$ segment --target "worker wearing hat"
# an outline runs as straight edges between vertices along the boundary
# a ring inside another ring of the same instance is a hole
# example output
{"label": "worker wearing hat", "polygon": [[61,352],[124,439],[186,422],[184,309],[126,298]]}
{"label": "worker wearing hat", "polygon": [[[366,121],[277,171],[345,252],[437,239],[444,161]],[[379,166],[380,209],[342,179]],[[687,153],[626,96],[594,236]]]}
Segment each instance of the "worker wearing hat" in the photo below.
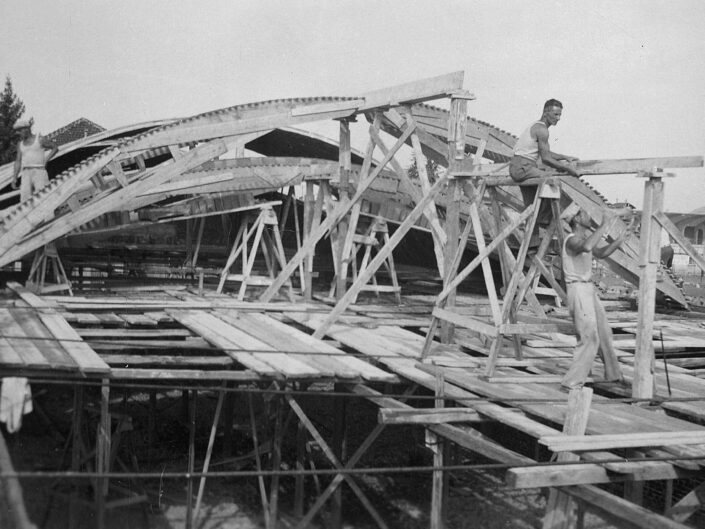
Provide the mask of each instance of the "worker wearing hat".
{"label": "worker wearing hat", "polygon": [[[612,340],[612,332],[592,281],[592,266],[593,258],[604,259],[620,247],[633,231],[635,218],[629,210],[618,211],[605,208],[599,225],[593,230],[590,215],[573,203],[561,214],[561,219],[566,222],[571,232],[564,240],[562,252],[562,261],[569,308],[576,329],[578,341],[574,353],[573,362],[562,380],[561,385],[566,391],[582,387],[590,373],[595,356],[599,352],[604,364],[604,379],[609,382],[623,382],[623,378]],[[632,218],[617,238],[606,244],[600,244],[601,239],[611,231],[618,219],[621,215],[628,215]]]}
{"label": "worker wearing hat", "polygon": [[17,188],[17,181],[21,176],[20,197],[23,202],[35,192],[50,183],[46,169],[46,162],[54,156],[58,150],[57,145],[38,134],[33,134],[31,128],[31,122],[27,120],[17,120],[13,128],[20,134],[20,140],[17,146],[17,151],[12,182],[12,189]]}

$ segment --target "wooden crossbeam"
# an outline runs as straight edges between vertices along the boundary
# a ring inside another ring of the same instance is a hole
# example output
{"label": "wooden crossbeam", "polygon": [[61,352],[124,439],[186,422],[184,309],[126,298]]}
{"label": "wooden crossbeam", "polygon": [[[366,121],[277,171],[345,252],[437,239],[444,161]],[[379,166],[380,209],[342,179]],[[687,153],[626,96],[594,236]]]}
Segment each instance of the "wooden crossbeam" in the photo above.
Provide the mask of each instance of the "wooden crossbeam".
{"label": "wooden crossbeam", "polygon": [[621,448],[700,444],[705,443],[705,429],[695,431],[691,430],[676,432],[647,432],[616,434],[582,435],[550,436],[540,437],[539,442],[555,452],[598,450]]}
{"label": "wooden crossbeam", "polygon": [[476,411],[466,408],[441,408],[404,410],[393,408],[380,408],[378,412],[378,419],[381,424],[442,424],[456,422],[476,422],[485,420]]}
{"label": "wooden crossbeam", "polygon": [[[577,162],[577,171],[582,175],[599,175],[634,174],[644,171],[650,171],[656,168],[666,169],[673,168],[703,167],[703,156],[681,156],[677,157],[643,158],[639,159],[614,159],[582,160]],[[502,165],[498,167],[477,164],[471,159],[467,158],[462,160],[454,160],[448,167],[451,177],[468,177],[472,176],[491,177],[505,177],[505,180],[495,182],[494,185],[518,185],[514,180],[506,179],[509,175],[508,165]],[[536,185],[540,179],[530,179],[522,182],[522,185]]]}

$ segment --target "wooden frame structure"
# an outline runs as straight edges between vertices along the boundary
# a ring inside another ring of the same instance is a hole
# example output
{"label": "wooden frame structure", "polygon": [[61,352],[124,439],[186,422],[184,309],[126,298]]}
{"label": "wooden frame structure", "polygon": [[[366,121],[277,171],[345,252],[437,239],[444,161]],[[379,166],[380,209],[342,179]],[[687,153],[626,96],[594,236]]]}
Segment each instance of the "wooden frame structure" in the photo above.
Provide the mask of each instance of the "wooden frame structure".
{"label": "wooden frame structure", "polygon": [[[521,464],[531,460],[497,444],[471,427],[481,416],[498,419],[536,437],[547,438],[557,431],[527,416],[487,402],[461,412],[449,412],[444,401],[469,402],[475,395],[432,362],[440,342],[453,345],[458,326],[482,337],[476,347],[488,353],[480,384],[499,386],[510,381],[495,368],[524,362],[522,336],[552,336],[571,331],[570,325],[548,317],[534,291],[541,277],[560,297],[565,295],[550,263],[543,262],[553,238],[561,242],[560,210],[573,201],[598,222],[606,201],[580,180],[559,175],[520,184],[538,187],[535,202],[524,205],[506,169],[514,137],[467,117],[467,104],[474,97],[463,89],[462,71],[353,97],[275,101],[242,106],[162,124],[134,137],[120,140],[53,179],[51,184],[26,201],[0,212],[0,267],[68,234],[105,229],[112,213],[138,224],[154,213],[162,222],[258,207],[254,196],[301,183],[304,187],[301,241],[294,256],[286,260],[278,233],[289,211],[276,218],[266,205],[250,227],[243,223],[221,272],[220,291],[236,258],[247,251],[238,302],[242,299],[266,225],[274,230],[271,244],[262,245],[271,276],[261,297],[246,308],[275,306],[275,297],[298,271],[305,300],[313,300],[313,264],[317,245],[328,236],[333,257],[335,305],[326,314],[279,311],[313,334],[295,333],[278,320],[247,312],[245,306],[211,301],[199,309],[200,300],[186,297],[192,308],[166,308],[170,318],[223,351],[246,370],[180,374],[218,383],[218,401],[203,470],[208,468],[216,426],[224,404],[227,383],[257,383],[284,393],[273,405],[271,468],[279,468],[281,444],[287,413],[298,417],[300,438],[312,437],[338,473],[305,515],[298,483],[296,509],[303,528],[345,481],[381,528],[387,525],[346,470],[354,467],[384,427],[384,420],[350,458],[342,455],[344,425],[337,423],[334,443],[326,441],[291,393],[317,377],[335,381],[339,387],[390,409],[409,411],[404,403],[353,381],[394,382],[400,377],[436,392],[435,418],[396,419],[425,425],[434,448],[431,526],[443,526],[445,440],[495,459]],[[350,347],[370,339],[358,329],[341,329],[341,320],[379,268],[391,262],[394,250],[411,229],[421,227],[430,232],[443,289],[437,298],[425,341],[406,338],[416,345],[414,365],[384,359],[384,350],[411,355],[408,345],[389,340],[365,346],[376,351],[382,364],[394,366],[394,375],[346,354],[319,339],[327,336]],[[592,175],[648,172],[641,247],[635,236],[611,258],[610,265],[627,280],[640,281],[640,324],[635,369],[634,396],[648,398],[653,354],[650,329],[656,289],[684,304],[684,295],[669,278],[657,283],[654,256],[660,226],[672,230],[661,210],[662,184],[652,169],[703,166],[702,156],[637,160],[599,160],[580,163],[581,172]],[[339,120],[339,139],[334,160],[285,159],[286,154],[267,160],[243,158],[243,149],[286,127],[325,119]],[[398,218],[370,213],[398,224],[348,284],[366,200],[389,187],[409,198]],[[109,408],[110,380],[138,376],[134,371],[112,369],[87,346],[76,345],[73,362],[101,382],[100,430],[95,443],[99,471],[109,471],[112,427]],[[619,503],[595,487],[586,487],[604,468],[595,462],[579,477],[585,481],[562,477],[562,492],[587,504],[604,504],[617,511]],[[55,337],[84,342],[59,315],[55,305],[12,285]],[[480,266],[490,302],[467,313],[454,310],[458,286]],[[268,494],[262,477],[259,482],[267,527],[275,527],[278,516],[278,476],[273,476]],[[554,218],[535,252],[529,252],[540,204],[549,199]],[[369,121],[366,150],[358,154],[352,150],[351,123],[361,115]],[[189,472],[194,472],[195,389],[189,392]],[[99,526],[104,523],[109,479],[100,478],[95,487]],[[412,181],[398,158],[407,146],[418,165],[419,181]],[[189,479],[188,528],[196,520],[206,478],[202,478],[194,510],[191,503],[194,483]],[[569,510],[566,495],[557,495],[547,527],[561,526],[555,519]],[[426,157],[440,162],[448,170],[434,181],[425,169]],[[661,524],[661,518],[624,506],[624,515]],[[578,435],[586,431],[585,423],[573,416],[563,432]],[[422,102],[449,96],[451,109],[445,113]],[[73,447],[72,468],[79,470],[83,454],[78,440]],[[459,415],[471,425],[461,429],[441,419]],[[478,255],[460,271],[461,259],[471,245]],[[500,358],[505,344],[513,348],[514,358]],[[262,325],[270,325],[268,337],[254,338]],[[386,145],[382,131],[396,138],[391,146]],[[581,416],[585,420],[586,406],[573,403]],[[497,256],[503,289],[497,289]],[[632,469],[627,479],[639,480],[642,476]],[[190,262],[196,264],[201,235]],[[257,427],[252,417],[252,434],[257,445]],[[311,358],[315,352],[329,354],[330,358]],[[220,158],[229,152],[238,154],[234,160]],[[680,471],[669,465],[661,465],[677,476]],[[79,429],[81,416],[74,417],[74,430]],[[547,472],[536,472],[526,479],[536,479]],[[540,416],[546,410],[526,407]],[[178,195],[182,201],[164,205]],[[0,183],[7,171],[0,168]]]}

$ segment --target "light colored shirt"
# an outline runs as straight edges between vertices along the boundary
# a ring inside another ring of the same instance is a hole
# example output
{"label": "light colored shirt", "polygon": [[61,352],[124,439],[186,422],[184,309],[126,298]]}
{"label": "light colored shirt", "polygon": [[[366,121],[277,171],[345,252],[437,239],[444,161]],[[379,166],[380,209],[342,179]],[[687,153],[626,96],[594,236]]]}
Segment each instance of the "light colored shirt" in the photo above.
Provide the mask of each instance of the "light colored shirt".
{"label": "light colored shirt", "polygon": [[19,146],[21,153],[21,168],[44,168],[45,166],[46,158],[45,151],[41,143],[40,135],[36,133],[34,140],[30,145],[25,145],[23,140]]}
{"label": "light colored shirt", "polygon": [[592,275],[592,261],[593,259],[592,252],[582,252],[576,255],[570,255],[567,250],[567,242],[575,234],[570,234],[564,240],[562,252],[562,261],[565,281],[566,283],[577,282],[590,282]]}
{"label": "light colored shirt", "polygon": [[539,120],[529,125],[522,133],[519,137],[514,147],[514,155],[524,157],[537,162],[539,157],[538,140],[531,135],[531,130],[534,125],[539,124],[545,127],[545,123]]}

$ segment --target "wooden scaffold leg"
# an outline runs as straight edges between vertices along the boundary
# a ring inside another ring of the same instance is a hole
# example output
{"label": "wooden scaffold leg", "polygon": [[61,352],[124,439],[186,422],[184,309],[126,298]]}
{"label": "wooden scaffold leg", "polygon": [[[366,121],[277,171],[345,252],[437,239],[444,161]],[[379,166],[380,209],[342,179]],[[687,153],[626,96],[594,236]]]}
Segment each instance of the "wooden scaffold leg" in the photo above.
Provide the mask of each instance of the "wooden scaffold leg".
{"label": "wooden scaffold leg", "polygon": [[[68,291],[69,295],[73,295],[72,290],[71,283],[61,261],[55,243],[51,242],[35,252],[26,285],[29,290],[41,294],[45,294],[60,291]],[[54,281],[51,285],[47,283],[48,277],[53,277]]]}
{"label": "wooden scaffold leg", "polygon": [[[286,265],[286,259],[277,219],[271,204],[264,206],[256,217],[247,217],[240,226],[235,242],[224,267],[221,272],[219,284],[217,288],[217,293],[222,293],[226,281],[239,281],[238,299],[243,300],[248,286],[268,286],[272,284],[276,273],[276,267],[283,269]],[[253,275],[254,262],[259,252],[263,255],[268,272],[268,276]],[[238,274],[231,274],[230,270],[240,256],[242,263],[242,272]],[[293,292],[291,282],[286,282],[289,299],[293,301]]]}

